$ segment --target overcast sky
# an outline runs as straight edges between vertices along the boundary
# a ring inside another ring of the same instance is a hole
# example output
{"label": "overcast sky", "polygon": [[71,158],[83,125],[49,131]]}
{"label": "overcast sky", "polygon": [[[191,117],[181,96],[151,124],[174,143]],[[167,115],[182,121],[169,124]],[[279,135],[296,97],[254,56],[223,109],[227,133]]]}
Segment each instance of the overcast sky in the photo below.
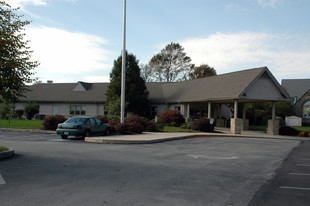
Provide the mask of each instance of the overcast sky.
{"label": "overcast sky", "polygon": [[[196,65],[207,64],[215,68],[219,74],[263,66],[267,66],[278,80],[293,78],[310,78],[310,0],[127,0],[127,50],[135,55],[144,65],[168,43],[175,42],[180,43]],[[31,40],[30,47],[34,51],[33,58],[41,63],[36,72],[41,81],[53,80],[55,82],[75,82],[79,81],[94,82],[108,82],[114,60],[121,54],[122,44],[123,10],[123,0],[5,0],[14,7],[20,7],[25,19],[32,21],[31,25],[26,27],[27,39]]]}

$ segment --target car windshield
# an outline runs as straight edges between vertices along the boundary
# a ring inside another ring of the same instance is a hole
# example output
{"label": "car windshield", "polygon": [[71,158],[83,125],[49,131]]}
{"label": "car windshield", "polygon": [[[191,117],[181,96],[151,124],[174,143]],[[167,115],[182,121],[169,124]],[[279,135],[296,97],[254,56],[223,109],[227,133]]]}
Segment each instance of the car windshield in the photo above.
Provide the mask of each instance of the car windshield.
{"label": "car windshield", "polygon": [[80,124],[84,124],[87,119],[88,118],[72,118],[68,119],[65,123],[73,123]]}

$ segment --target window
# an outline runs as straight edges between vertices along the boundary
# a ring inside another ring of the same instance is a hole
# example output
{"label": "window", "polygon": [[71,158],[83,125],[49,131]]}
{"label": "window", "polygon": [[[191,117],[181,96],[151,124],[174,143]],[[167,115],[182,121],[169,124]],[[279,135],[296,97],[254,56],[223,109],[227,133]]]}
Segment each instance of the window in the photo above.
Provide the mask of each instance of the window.
{"label": "window", "polygon": [[86,115],[86,106],[84,105],[70,105],[70,115]]}
{"label": "window", "polygon": [[180,106],[176,106],[175,105],[174,110],[179,111],[181,110],[181,107]]}
{"label": "window", "polygon": [[303,118],[307,118],[310,119],[310,101],[309,101],[305,102],[305,103],[303,107]]}

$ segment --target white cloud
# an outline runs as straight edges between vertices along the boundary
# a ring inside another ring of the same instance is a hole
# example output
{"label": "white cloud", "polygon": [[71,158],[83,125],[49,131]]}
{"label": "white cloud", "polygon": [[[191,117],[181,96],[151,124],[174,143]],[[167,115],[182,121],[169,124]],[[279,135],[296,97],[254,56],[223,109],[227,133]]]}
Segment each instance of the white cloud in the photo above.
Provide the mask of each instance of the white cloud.
{"label": "white cloud", "polygon": [[110,52],[102,48],[104,45],[108,44],[108,41],[101,37],[89,34],[78,32],[72,32],[61,29],[41,26],[43,27],[31,27],[26,30],[26,39],[32,40],[29,44],[30,48],[34,51],[32,58],[40,62],[40,65],[37,69],[39,77],[40,75],[40,71],[45,72],[63,74],[86,74],[95,71],[106,71],[112,68],[111,63]]}
{"label": "white cloud", "polygon": [[180,44],[185,48],[187,55],[191,57],[193,62],[197,65],[205,63],[215,68],[220,73],[224,73],[249,68],[264,66],[268,66],[277,77],[298,76],[302,77],[307,74],[310,67],[310,46],[305,46],[310,44],[310,36],[301,37],[296,35],[286,35],[265,33],[245,32],[240,33],[218,33],[202,38],[187,39]]}
{"label": "white cloud", "polygon": [[47,4],[46,0],[8,0],[7,3],[11,5],[14,8],[20,7],[21,8],[24,6],[22,5],[31,4],[37,6],[47,5],[45,4]]}
{"label": "white cloud", "polygon": [[91,83],[98,82],[110,82],[110,80],[109,76],[88,76],[84,78],[83,81],[88,82],[93,82]]}
{"label": "white cloud", "polygon": [[282,0],[257,0],[258,4],[263,7],[271,7],[275,8],[278,4],[280,4]]}

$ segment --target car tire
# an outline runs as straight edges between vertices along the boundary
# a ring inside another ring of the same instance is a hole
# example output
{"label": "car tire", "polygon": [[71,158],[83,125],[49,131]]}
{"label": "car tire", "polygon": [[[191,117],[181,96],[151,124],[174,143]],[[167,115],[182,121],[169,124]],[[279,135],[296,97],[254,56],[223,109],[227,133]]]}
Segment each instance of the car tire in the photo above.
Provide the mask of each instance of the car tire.
{"label": "car tire", "polygon": [[90,137],[91,135],[91,131],[90,130],[86,130],[83,137],[85,138],[86,137]]}
{"label": "car tire", "polygon": [[108,127],[105,132],[105,135],[110,135],[111,133],[110,129]]}
{"label": "car tire", "polygon": [[63,139],[67,139],[68,137],[68,135],[61,135],[62,140]]}

